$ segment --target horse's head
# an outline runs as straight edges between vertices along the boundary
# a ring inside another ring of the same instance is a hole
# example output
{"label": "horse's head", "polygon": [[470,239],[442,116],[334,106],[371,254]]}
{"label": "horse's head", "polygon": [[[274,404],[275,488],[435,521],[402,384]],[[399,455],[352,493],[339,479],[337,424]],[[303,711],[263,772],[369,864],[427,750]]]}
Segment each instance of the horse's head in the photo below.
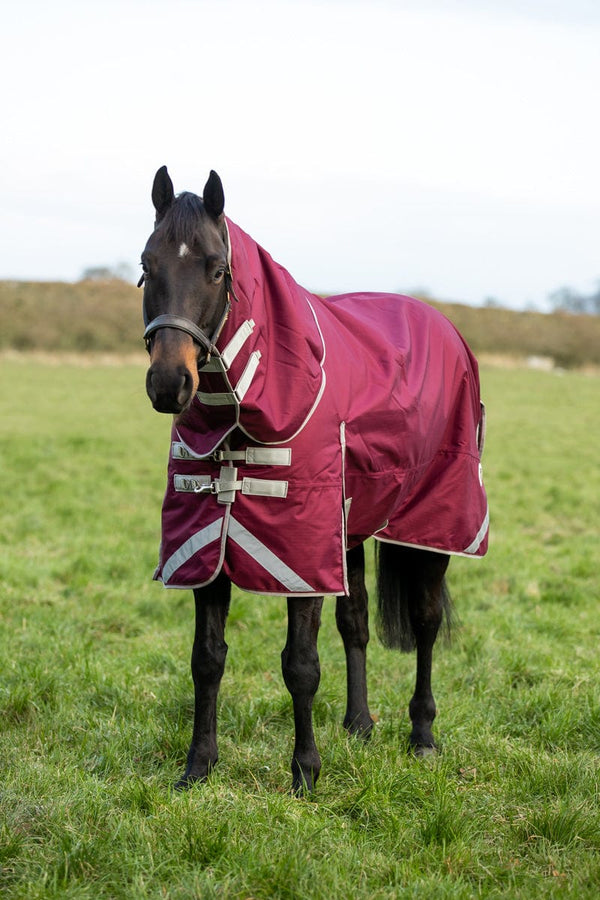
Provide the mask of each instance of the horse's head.
{"label": "horse's head", "polygon": [[158,412],[179,413],[190,404],[198,387],[198,370],[209,357],[228,310],[228,283],[230,279],[227,254],[227,233],[224,216],[224,194],[220,177],[212,170],[206,184],[203,198],[187,192],[176,197],[167,169],[164,165],[156,174],[152,190],[152,199],[156,212],[155,228],[148,241],[141,258],[143,273],[139,283],[144,285],[143,307],[146,330],[144,335],[151,361],[146,380],[146,389],[154,407]]}

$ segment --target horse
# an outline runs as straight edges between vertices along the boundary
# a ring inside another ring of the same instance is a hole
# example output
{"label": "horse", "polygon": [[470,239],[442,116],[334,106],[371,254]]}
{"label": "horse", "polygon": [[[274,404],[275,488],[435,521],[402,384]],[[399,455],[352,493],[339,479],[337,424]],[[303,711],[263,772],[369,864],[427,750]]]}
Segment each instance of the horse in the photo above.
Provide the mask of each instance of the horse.
{"label": "horse", "polygon": [[220,177],[211,170],[202,197],[187,191],[177,195],[165,165],[153,180],[154,228],[141,255],[145,340],[150,359],[145,388],[155,411],[173,415],[167,489],[162,510],[162,543],[155,578],[168,587],[194,590],[195,626],[191,663],[195,702],[192,737],[185,770],[175,786],[179,791],[206,780],[217,761],[217,700],[228,648],[224,636],[233,583],[243,590],[287,597],[287,639],[281,655],[282,676],[292,699],[295,735],[291,766],[293,793],[312,793],[322,765],[313,730],[312,709],[321,676],[317,643],[324,595],[336,596],[335,619],[345,649],[347,685],[343,725],[350,734],[367,739],[373,728],[367,693],[366,651],[369,635],[364,540],[376,538],[378,633],[385,647],[416,652],[416,681],[409,707],[411,726],[407,744],[418,757],[437,752],[432,726],[437,711],[431,684],[433,647],[443,623],[450,629],[452,608],[445,577],[451,554],[478,558],[486,553],[489,516],[481,472],[484,424],[476,360],[450,321],[424,302],[397,294],[353,294],[324,298],[309,293],[259,245],[224,214],[224,191]]}

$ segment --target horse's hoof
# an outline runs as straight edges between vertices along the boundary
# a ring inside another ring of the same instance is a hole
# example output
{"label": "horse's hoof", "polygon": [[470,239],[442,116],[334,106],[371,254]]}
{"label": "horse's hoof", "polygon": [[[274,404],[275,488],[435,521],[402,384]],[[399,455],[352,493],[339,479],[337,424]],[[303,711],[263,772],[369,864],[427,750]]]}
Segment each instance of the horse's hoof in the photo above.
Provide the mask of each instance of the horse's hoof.
{"label": "horse's hoof", "polygon": [[298,772],[293,774],[292,785],[290,793],[293,797],[310,799],[314,796],[316,783],[319,775],[319,770],[307,772]]}
{"label": "horse's hoof", "polygon": [[348,733],[350,735],[366,742],[370,739],[373,730],[374,722],[372,718],[369,715],[367,718],[363,717],[358,717],[355,719],[350,721],[344,720],[344,727]]}
{"label": "horse's hoof", "polygon": [[300,784],[293,784],[290,790],[290,796],[297,799],[308,800],[314,799],[315,795],[315,789],[314,785],[308,785],[305,781]]}
{"label": "horse's hoof", "polygon": [[205,776],[198,777],[190,776],[184,776],[173,785],[173,790],[180,793],[188,790],[195,785],[204,783],[208,778]]}
{"label": "horse's hoof", "polygon": [[414,756],[419,759],[433,759],[438,755],[438,751],[436,745],[430,745],[428,746],[416,746],[412,748]]}
{"label": "horse's hoof", "polygon": [[176,792],[181,793],[188,790],[193,784],[189,779],[182,778],[173,784],[173,790]]}

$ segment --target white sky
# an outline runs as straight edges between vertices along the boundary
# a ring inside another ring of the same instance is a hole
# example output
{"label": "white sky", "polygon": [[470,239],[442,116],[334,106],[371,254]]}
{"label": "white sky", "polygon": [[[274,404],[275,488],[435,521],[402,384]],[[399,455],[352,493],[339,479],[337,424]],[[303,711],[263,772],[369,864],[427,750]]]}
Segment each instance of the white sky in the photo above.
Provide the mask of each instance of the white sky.
{"label": "white sky", "polygon": [[0,278],[76,280],[87,266],[127,263],[135,267],[153,222],[149,191],[156,168],[167,163],[177,189],[201,193],[210,168],[217,169],[225,185],[227,213],[312,291],[427,289],[438,298],[478,303],[490,295],[511,306],[544,305],[547,294],[565,284],[590,292],[600,277],[600,0],[276,0],[21,0],[0,11]]}

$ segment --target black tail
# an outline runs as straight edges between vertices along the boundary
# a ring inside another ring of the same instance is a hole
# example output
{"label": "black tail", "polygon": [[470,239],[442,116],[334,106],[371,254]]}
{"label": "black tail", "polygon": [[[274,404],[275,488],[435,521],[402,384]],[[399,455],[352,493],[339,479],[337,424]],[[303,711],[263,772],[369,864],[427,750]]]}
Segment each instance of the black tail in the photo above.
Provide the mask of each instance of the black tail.
{"label": "black tail", "polygon": [[443,621],[446,634],[449,638],[452,624],[452,606],[444,575],[450,558],[444,554],[376,541],[377,594],[378,598],[378,635],[384,646],[408,652],[414,649],[416,644],[413,622],[415,618]]}

